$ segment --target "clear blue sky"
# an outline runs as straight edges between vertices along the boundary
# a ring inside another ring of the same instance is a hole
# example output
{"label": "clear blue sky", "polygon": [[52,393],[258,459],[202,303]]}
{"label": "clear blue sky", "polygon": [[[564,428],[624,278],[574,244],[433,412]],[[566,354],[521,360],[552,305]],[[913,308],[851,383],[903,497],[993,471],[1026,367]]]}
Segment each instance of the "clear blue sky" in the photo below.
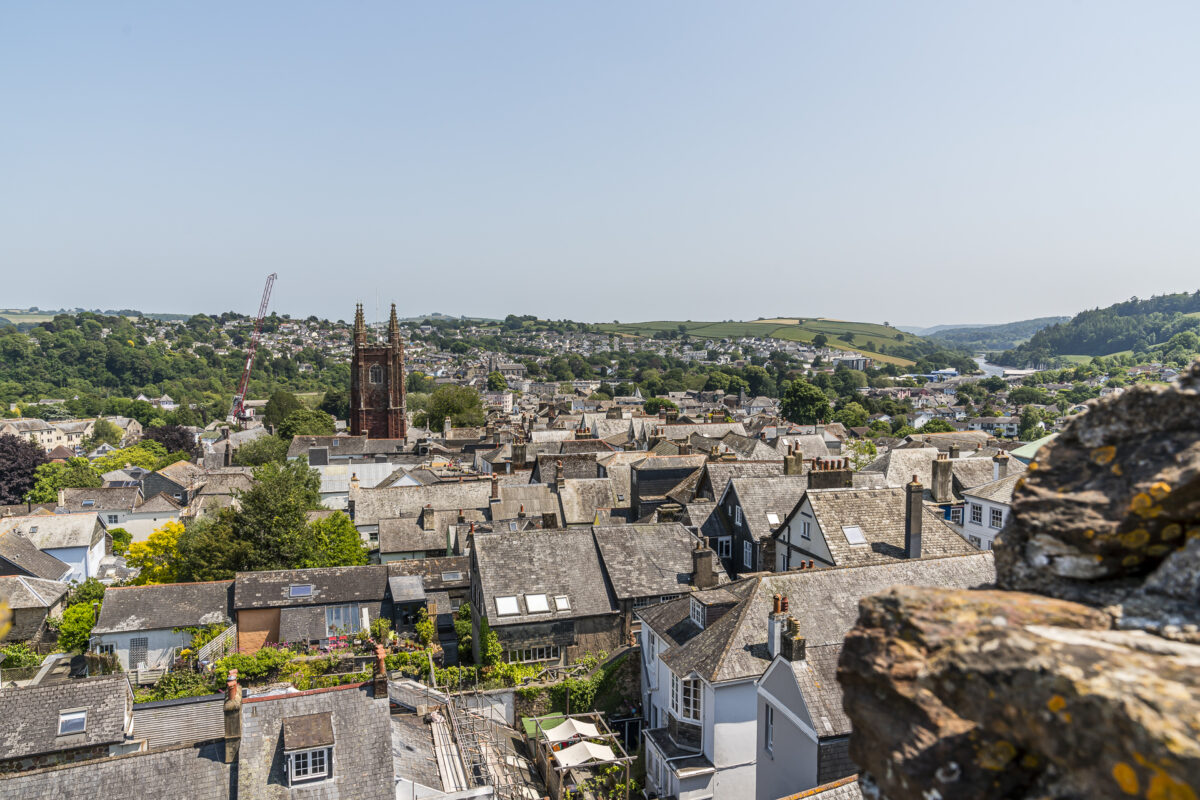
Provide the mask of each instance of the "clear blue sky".
{"label": "clear blue sky", "polygon": [[266,273],[280,273],[273,307],[282,313],[348,318],[360,298],[371,312],[394,299],[403,313],[533,314],[589,320],[716,319],[799,314],[918,324],[1002,321],[1078,310],[1127,298],[1200,287],[1200,2],[609,2],[289,2],[4,3],[0,18],[0,306],[136,307],[160,311],[253,311]]}

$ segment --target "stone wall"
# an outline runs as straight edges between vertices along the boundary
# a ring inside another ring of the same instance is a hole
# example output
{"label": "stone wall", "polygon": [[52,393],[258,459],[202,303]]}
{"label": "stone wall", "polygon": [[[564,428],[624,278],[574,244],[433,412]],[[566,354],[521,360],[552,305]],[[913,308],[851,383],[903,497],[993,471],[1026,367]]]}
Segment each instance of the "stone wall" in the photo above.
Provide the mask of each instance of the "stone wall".
{"label": "stone wall", "polygon": [[1040,453],[1015,491],[1011,517],[995,546],[998,582],[995,590],[968,591],[900,586],[861,602],[859,622],[846,639],[839,671],[845,708],[853,724],[849,756],[861,767],[864,794],[888,800],[1141,797],[1150,800],[1196,800],[1200,789],[1200,372],[1198,363],[1172,387],[1137,386],[1118,397],[1097,401]]}

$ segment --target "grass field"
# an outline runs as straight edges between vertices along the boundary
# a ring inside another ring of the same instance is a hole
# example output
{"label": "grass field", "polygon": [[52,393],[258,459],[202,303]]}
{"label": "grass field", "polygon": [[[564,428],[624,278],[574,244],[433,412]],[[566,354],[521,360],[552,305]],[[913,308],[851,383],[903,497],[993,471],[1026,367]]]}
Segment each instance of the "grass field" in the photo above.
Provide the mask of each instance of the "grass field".
{"label": "grass field", "polygon": [[313,392],[295,393],[297,398],[307,409],[316,409],[320,404],[324,398],[325,392]]}
{"label": "grass field", "polygon": [[[857,352],[882,362],[905,366],[914,365],[913,361],[880,353],[876,350],[881,344],[895,342],[898,334],[910,339],[915,337],[885,325],[818,318],[775,318],[748,322],[660,321],[629,323],[603,324],[599,326],[603,330],[625,335],[650,336],[665,331],[678,330],[682,324],[690,336],[719,339],[749,337],[767,337],[799,342],[811,342],[817,334],[826,334],[830,345]],[[838,338],[847,333],[854,334],[854,341],[851,345]]]}
{"label": "grass field", "polygon": [[0,317],[6,319],[15,325],[23,323],[39,323],[53,320],[55,315],[39,313],[30,313],[25,310],[14,310],[0,309]]}
{"label": "grass field", "polygon": [[[1063,355],[1059,357],[1073,364],[1089,364],[1094,356],[1085,355]],[[1115,356],[1125,356],[1134,354],[1132,350],[1124,350],[1109,354],[1103,357],[1109,358]]]}

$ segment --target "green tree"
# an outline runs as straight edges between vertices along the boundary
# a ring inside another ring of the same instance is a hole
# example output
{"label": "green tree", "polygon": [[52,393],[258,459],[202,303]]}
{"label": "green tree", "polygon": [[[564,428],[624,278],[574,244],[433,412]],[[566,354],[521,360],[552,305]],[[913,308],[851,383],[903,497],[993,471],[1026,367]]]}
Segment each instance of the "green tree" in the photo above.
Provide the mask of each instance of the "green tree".
{"label": "green tree", "polygon": [[482,425],[486,419],[478,392],[469,387],[450,384],[445,384],[437,388],[430,396],[426,412],[427,425],[431,431],[439,432],[443,430],[445,417],[449,417],[455,427],[473,427]]}
{"label": "green tree", "polygon": [[828,337],[823,333],[817,333],[812,340],[813,345],[817,348],[824,348],[828,343]]}
{"label": "green tree", "polygon": [[866,425],[869,415],[868,411],[860,404],[856,402],[850,402],[834,413],[832,417],[833,421],[841,423],[848,428],[859,427]]}
{"label": "green tree", "polygon": [[90,577],[81,583],[75,586],[68,597],[66,604],[68,606],[82,604],[102,603],[107,587],[94,577]]}
{"label": "green tree", "polygon": [[652,397],[645,401],[643,408],[644,413],[648,415],[658,415],[662,409],[678,411],[678,405],[668,398]]}
{"label": "green tree", "polygon": [[[35,489],[36,470],[46,462],[46,456],[42,448],[23,437],[6,434],[0,437],[0,504],[15,504],[24,501],[29,493]],[[54,502],[56,498],[44,502]]]}
{"label": "green tree", "polygon": [[415,630],[418,640],[422,646],[428,647],[432,642],[436,633],[434,621],[430,617],[426,609],[423,607],[419,609],[417,621],[415,625]]}
{"label": "green tree", "polygon": [[1027,442],[1040,438],[1045,432],[1042,422],[1041,415],[1034,407],[1028,405],[1023,408],[1020,416],[1019,435],[1020,440]]}
{"label": "green tree", "polygon": [[827,418],[830,412],[828,399],[822,390],[798,377],[789,385],[788,390],[782,399],[781,410],[785,419],[797,424],[815,424]]}
{"label": "green tree", "polygon": [[264,423],[269,426],[278,426],[292,413],[304,409],[303,405],[295,395],[283,390],[277,390],[270,397],[264,410]]}
{"label": "green tree", "polygon": [[427,394],[432,392],[434,384],[431,378],[425,374],[419,371],[412,371],[407,373],[406,382],[406,392],[411,393],[423,393]]}
{"label": "green tree", "polygon": [[290,442],[279,435],[269,435],[260,437],[237,448],[234,453],[233,459],[235,464],[241,466],[257,466],[271,462],[277,462],[281,463],[286,460],[286,456]]}
{"label": "green tree", "polygon": [[125,529],[120,527],[110,528],[108,532],[112,538],[113,544],[113,555],[122,556],[126,554],[131,543],[132,539],[132,534]]}
{"label": "green tree", "polygon": [[936,418],[928,421],[919,429],[919,433],[944,433],[953,432],[957,429],[946,420]]}
{"label": "green tree", "polygon": [[501,662],[503,655],[503,651],[496,634],[491,630],[486,617],[480,617],[480,640],[481,662],[482,666],[495,666]]}
{"label": "green tree", "polygon": [[92,435],[84,442],[84,449],[90,451],[103,444],[108,444],[115,447],[119,445],[124,435],[123,431],[109,420],[101,418],[94,423]]}
{"label": "green tree", "polygon": [[507,381],[501,373],[497,371],[493,371],[487,375],[487,385],[488,391],[496,392],[505,391],[508,389]]}
{"label": "green tree", "polygon": [[333,435],[335,431],[334,420],[325,412],[316,410],[300,409],[290,413],[278,427],[279,436],[288,441],[298,435],[315,435],[324,436]]}
{"label": "green tree", "polygon": [[38,467],[34,474],[35,482],[28,498],[31,503],[55,503],[58,499],[58,490],[66,488],[92,488],[100,486],[104,483],[100,473],[86,458],[71,458],[65,464],[53,462],[44,464]]}
{"label": "green tree", "polygon": [[64,611],[58,633],[58,645],[66,651],[80,653],[84,652],[87,648],[91,631],[95,623],[95,616],[92,605],[88,603],[80,603],[67,607]]}
{"label": "green tree", "polygon": [[320,509],[319,475],[302,460],[293,460],[282,464],[268,463],[253,469],[254,486],[238,496],[241,508],[231,518],[232,538],[247,544],[245,569],[254,570],[285,569],[297,566],[308,552],[306,511]]}
{"label": "green tree", "polygon": [[361,536],[348,516],[340,511],[324,518],[315,520],[309,524],[309,535],[306,540],[310,550],[302,557],[300,566],[308,568],[364,565],[368,563],[368,551],[362,540]]}
{"label": "green tree", "polygon": [[232,579],[238,571],[246,571],[251,560],[251,544],[237,538],[233,529],[236,512],[231,509],[224,509],[215,517],[203,518],[188,525],[179,541],[179,562],[177,573],[180,581],[206,581]]}
{"label": "green tree", "polygon": [[181,454],[177,457],[170,454],[162,444],[152,440],[144,439],[133,446],[112,452],[94,461],[92,465],[98,473],[102,473],[123,468],[128,464],[153,471],[177,460],[186,459],[188,454]]}
{"label": "green tree", "polygon": [[336,419],[348,419],[350,410],[349,391],[342,389],[336,390],[328,390],[325,394],[319,407],[320,410],[331,415]]}

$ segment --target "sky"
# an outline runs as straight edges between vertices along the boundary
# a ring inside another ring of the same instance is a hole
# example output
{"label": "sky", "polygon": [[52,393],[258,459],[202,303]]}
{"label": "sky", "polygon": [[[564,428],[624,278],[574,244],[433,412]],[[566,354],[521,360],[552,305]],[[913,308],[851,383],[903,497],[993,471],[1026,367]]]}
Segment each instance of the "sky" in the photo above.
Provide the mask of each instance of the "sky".
{"label": "sky", "polygon": [[1200,47],[1200,3],[1188,2],[871,2],[820,0],[729,2],[260,2],[128,3],[0,3],[0,305],[253,313],[267,273],[279,273],[271,306],[280,313],[350,319],[359,300],[375,319],[394,301],[403,317],[433,312],[498,317],[511,313],[591,321],[819,316],[910,325],[999,322],[1077,311],[1138,296],[1200,288]]}

